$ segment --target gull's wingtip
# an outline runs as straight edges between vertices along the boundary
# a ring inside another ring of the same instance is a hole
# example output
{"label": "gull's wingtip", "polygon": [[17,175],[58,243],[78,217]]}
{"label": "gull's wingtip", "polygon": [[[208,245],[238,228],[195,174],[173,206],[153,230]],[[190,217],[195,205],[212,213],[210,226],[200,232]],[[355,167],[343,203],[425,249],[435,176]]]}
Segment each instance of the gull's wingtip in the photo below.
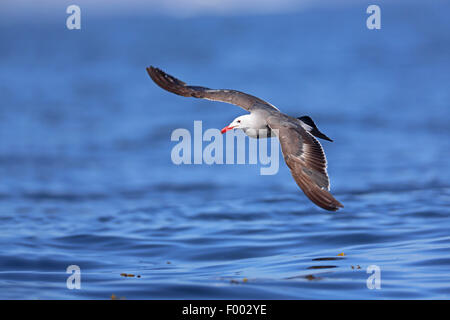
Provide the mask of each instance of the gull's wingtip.
{"label": "gull's wingtip", "polygon": [[157,68],[151,65],[147,67],[146,66],[146,70],[149,75],[152,76],[152,74],[156,73],[154,72],[158,70]]}
{"label": "gull's wingtip", "polygon": [[336,200],[337,201],[336,208],[334,211],[338,211],[340,209],[344,208],[344,205],[338,201]]}
{"label": "gull's wingtip", "polygon": [[162,88],[167,90],[168,89],[164,86],[165,78],[167,75],[160,69],[151,65],[147,67],[146,68],[147,72],[151,79]]}
{"label": "gull's wingtip", "polygon": [[160,87],[163,89],[178,95],[189,97],[194,94],[190,88],[182,81],[166,73],[160,69],[151,65],[146,68],[147,72],[152,80]]}

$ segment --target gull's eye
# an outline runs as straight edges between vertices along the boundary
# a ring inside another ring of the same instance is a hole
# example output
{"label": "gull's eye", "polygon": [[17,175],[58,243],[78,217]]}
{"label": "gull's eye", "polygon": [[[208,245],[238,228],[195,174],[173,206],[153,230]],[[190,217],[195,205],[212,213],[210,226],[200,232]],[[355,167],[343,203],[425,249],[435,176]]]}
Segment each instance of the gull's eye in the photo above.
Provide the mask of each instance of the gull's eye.
{"label": "gull's eye", "polygon": [[241,123],[241,120],[238,120],[237,123]]}

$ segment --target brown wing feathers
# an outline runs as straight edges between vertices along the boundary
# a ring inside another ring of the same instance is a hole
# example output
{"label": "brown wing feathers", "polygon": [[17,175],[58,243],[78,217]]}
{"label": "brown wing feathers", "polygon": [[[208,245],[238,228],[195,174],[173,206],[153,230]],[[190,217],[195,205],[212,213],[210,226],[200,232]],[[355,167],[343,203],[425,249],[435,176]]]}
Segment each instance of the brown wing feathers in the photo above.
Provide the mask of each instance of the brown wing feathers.
{"label": "brown wing feathers", "polygon": [[329,181],[327,171],[327,161],[325,155],[321,146],[319,142],[307,132],[304,132],[302,136],[303,143],[302,146],[302,153],[300,156],[305,163],[307,168],[312,171],[310,175],[314,176],[317,184],[322,188],[329,190]]}
{"label": "brown wing feathers", "polygon": [[329,181],[326,169],[327,163],[325,155],[319,142],[302,128],[288,121],[284,121],[270,117],[268,121],[270,127],[277,130],[283,154],[287,164],[295,181],[309,199],[317,205],[327,210],[335,211],[344,206],[340,202],[335,199],[328,190],[329,186]]}
{"label": "brown wing feathers", "polygon": [[181,96],[200,98],[211,100],[219,101],[236,105],[248,111],[249,111],[256,105],[263,105],[267,107],[276,109],[275,107],[261,99],[256,97],[236,90],[218,89],[211,89],[199,86],[191,86],[157,68],[151,66],[146,68],[149,75],[154,82],[163,89]]}
{"label": "brown wing feathers", "polygon": [[154,82],[163,89],[176,94],[187,97],[198,95],[198,91],[193,90],[182,81],[174,77],[167,74],[161,70],[157,68],[151,67],[146,68],[149,75]]}
{"label": "brown wing feathers", "polygon": [[298,185],[303,191],[308,198],[317,205],[326,210],[335,211],[344,206],[332,196],[330,192],[322,188],[313,180],[312,175],[299,160],[289,155],[286,159],[286,162],[291,170],[291,174]]}

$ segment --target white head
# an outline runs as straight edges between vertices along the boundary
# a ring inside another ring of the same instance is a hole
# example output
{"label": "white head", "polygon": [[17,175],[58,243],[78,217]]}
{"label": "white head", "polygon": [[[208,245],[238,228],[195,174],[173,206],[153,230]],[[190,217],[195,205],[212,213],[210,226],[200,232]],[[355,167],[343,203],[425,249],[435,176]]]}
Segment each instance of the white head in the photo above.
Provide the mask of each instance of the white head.
{"label": "white head", "polygon": [[252,127],[251,114],[246,115],[240,116],[233,120],[228,126],[224,127],[221,131],[222,134],[232,129],[240,129],[244,130]]}

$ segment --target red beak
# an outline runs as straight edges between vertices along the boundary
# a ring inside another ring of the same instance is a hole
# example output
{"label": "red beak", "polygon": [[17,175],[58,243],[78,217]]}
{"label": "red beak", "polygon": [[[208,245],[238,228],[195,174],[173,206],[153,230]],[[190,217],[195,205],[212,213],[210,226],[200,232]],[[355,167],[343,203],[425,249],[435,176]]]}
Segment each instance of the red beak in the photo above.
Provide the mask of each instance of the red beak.
{"label": "red beak", "polygon": [[222,135],[223,134],[228,131],[234,128],[236,126],[226,126],[228,127],[224,127],[221,131]]}

